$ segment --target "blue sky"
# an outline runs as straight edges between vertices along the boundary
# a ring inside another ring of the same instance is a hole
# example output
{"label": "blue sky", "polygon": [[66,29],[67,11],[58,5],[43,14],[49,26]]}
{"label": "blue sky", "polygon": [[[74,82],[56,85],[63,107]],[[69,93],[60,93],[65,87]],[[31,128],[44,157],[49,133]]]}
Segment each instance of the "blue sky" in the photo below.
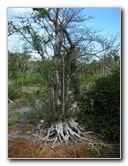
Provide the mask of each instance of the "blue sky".
{"label": "blue sky", "polygon": [[[120,24],[121,26],[120,17],[120,8],[85,8],[84,14],[86,14],[88,16],[93,16],[94,18],[88,21],[87,21],[86,25],[91,27],[95,29],[97,29],[97,28],[102,30],[101,34],[104,36],[106,36],[108,33],[108,37],[110,36],[114,36],[118,33],[120,33]],[[21,13],[25,12],[28,9],[26,8],[8,8],[8,15],[16,15],[20,12]],[[8,37],[11,38],[7,41],[9,41],[8,47],[10,50],[13,46],[14,45],[16,46],[17,41],[16,40],[16,36],[15,38],[14,36],[15,40],[13,40],[13,37]],[[119,43],[120,39],[120,37],[118,40]]]}
{"label": "blue sky", "polygon": [[93,27],[95,28],[99,28],[103,30],[102,32],[104,35],[108,33],[109,31],[109,35],[115,35],[120,32],[120,24],[121,26],[120,19],[120,8],[86,8],[85,12],[87,15],[94,16],[94,18],[89,21],[88,25]]}

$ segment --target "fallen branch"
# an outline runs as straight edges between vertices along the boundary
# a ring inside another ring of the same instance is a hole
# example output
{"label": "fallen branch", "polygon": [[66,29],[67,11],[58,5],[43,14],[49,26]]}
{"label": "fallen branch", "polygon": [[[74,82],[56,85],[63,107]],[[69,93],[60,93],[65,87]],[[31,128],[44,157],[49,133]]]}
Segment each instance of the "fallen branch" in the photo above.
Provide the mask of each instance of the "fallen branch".
{"label": "fallen branch", "polygon": [[8,103],[15,103],[10,99],[8,98]]}

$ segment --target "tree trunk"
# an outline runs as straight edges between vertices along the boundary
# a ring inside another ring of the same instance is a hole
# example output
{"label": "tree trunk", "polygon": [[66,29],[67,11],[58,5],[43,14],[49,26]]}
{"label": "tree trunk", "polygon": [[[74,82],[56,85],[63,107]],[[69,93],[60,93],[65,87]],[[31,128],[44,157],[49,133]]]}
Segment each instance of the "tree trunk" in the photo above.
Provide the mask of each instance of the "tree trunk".
{"label": "tree trunk", "polygon": [[62,66],[61,53],[60,55],[61,51],[62,39],[62,34],[60,25],[58,23],[58,19],[56,22],[56,37],[54,47],[54,61],[56,68],[53,78],[53,83],[54,99],[54,103],[55,107],[54,110],[61,113],[60,114],[62,113],[62,108],[61,93],[62,95],[61,88],[61,83],[62,77],[60,73],[60,70]]}

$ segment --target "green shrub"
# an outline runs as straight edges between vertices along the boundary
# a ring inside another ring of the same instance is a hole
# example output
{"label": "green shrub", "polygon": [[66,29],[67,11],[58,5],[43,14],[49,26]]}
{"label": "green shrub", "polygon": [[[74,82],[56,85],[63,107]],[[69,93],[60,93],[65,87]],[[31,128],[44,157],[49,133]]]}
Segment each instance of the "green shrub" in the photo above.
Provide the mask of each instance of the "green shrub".
{"label": "green shrub", "polygon": [[119,142],[120,138],[120,73],[118,72],[114,72],[114,73],[106,77],[103,77],[99,78],[96,80],[94,85],[89,90],[85,89],[80,98],[79,107],[80,105],[80,110],[79,118],[81,123],[85,123],[92,129],[97,132],[101,133],[106,137],[112,140],[113,141]]}
{"label": "green shrub", "polygon": [[18,98],[19,98],[18,92],[11,86],[8,86],[8,98],[12,100],[14,100]]}
{"label": "green shrub", "polygon": [[82,84],[86,84],[93,83],[95,80],[96,79],[101,76],[97,74],[98,75],[92,75],[94,76],[87,74],[81,74],[81,75],[80,79]]}
{"label": "green shrub", "polygon": [[43,83],[42,82],[43,79],[39,73],[34,73],[30,75],[29,75],[25,73],[18,73],[17,79],[13,80],[13,86],[14,86],[18,88],[22,87],[23,86],[32,86],[36,84],[38,85]]}
{"label": "green shrub", "polygon": [[31,75],[29,79],[30,79],[30,83],[37,84],[41,82],[42,82],[43,79],[41,75],[39,74],[41,73],[35,73]]}

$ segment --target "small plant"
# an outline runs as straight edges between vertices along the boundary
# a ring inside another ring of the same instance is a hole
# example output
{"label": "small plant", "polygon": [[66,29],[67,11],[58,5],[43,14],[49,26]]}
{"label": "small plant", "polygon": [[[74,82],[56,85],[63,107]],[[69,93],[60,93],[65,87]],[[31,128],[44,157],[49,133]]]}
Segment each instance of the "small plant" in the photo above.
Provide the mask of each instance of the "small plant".
{"label": "small plant", "polygon": [[94,147],[94,151],[96,151],[97,157],[101,155],[101,151],[103,147],[100,145],[99,144],[95,144]]}
{"label": "small plant", "polygon": [[26,93],[26,97],[25,95],[27,101],[29,105],[33,110],[33,112],[31,112],[31,115],[36,115],[38,111],[37,107],[36,109],[35,99],[28,93]]}
{"label": "small plant", "polygon": [[36,120],[38,117],[42,117],[44,120],[44,118],[47,119],[48,122],[48,118],[52,118],[51,117],[48,113],[46,110],[45,112],[42,108],[41,110],[37,108],[37,106],[36,101],[34,97],[28,93],[26,93],[25,97],[29,105],[32,109],[30,112],[29,122],[32,123],[36,122]]}
{"label": "small plant", "polygon": [[13,120],[9,122],[8,121],[8,126],[11,126],[16,124],[17,122],[17,120]]}
{"label": "small plant", "polygon": [[9,99],[14,100],[18,98],[19,98],[19,96],[17,92],[12,86],[8,86],[8,97]]}

